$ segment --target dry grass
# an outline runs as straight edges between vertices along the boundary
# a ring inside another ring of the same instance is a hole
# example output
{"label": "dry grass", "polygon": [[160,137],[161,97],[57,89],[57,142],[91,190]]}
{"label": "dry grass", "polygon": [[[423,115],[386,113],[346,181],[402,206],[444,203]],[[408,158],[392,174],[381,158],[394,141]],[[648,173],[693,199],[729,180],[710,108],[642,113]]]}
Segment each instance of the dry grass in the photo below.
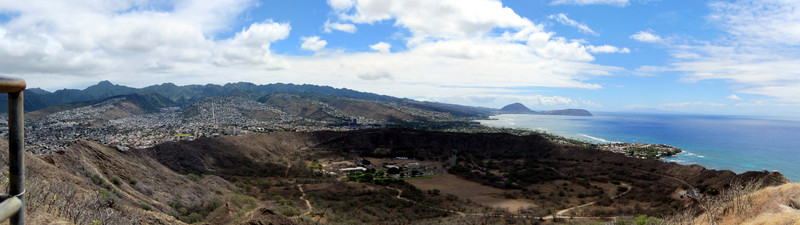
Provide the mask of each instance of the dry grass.
{"label": "dry grass", "polygon": [[[800,224],[800,183],[789,183],[783,185],[770,187],[748,194],[737,196],[731,201],[719,202],[715,202],[716,206],[697,217],[690,223],[695,224]],[[741,206],[737,206],[738,202],[742,203]]]}
{"label": "dry grass", "polygon": [[487,186],[461,178],[451,174],[441,174],[428,179],[410,179],[405,181],[422,190],[426,190],[439,189],[444,194],[451,194],[457,196],[462,199],[469,199],[477,203],[495,208],[507,208],[511,212],[515,212],[520,208],[524,209],[537,206],[533,201],[525,199],[508,199],[504,197],[505,190]]}

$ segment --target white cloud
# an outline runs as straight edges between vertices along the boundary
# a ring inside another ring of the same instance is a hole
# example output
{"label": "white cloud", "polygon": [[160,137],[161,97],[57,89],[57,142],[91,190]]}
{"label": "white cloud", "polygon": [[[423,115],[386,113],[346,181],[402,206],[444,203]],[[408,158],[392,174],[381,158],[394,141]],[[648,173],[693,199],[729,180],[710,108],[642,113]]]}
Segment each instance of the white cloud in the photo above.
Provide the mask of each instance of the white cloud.
{"label": "white cloud", "polygon": [[512,9],[502,6],[501,2],[494,0],[443,0],[439,1],[417,0],[400,1],[386,0],[360,0],[353,5],[353,13],[341,15],[342,19],[358,23],[372,23],[395,18],[395,25],[407,28],[413,35],[414,41],[423,41],[428,38],[438,39],[443,38],[458,38],[479,36],[488,32],[495,28],[514,28],[518,29],[535,26],[530,20],[520,17]]}
{"label": "white cloud", "polygon": [[270,43],[286,38],[290,31],[290,26],[287,24],[281,24],[270,21],[262,23],[252,23],[248,29],[242,29],[242,31],[237,33],[232,40],[232,44],[253,48],[268,48]]}
{"label": "white cloud", "polygon": [[560,13],[556,15],[550,15],[548,18],[555,20],[565,25],[575,27],[581,32],[593,35],[600,35],[594,31],[585,24],[576,21],[568,18],[565,14],[561,13]]}
{"label": "white cloud", "polygon": [[550,4],[557,5],[563,4],[580,5],[606,4],[617,6],[626,6],[630,4],[630,0],[553,0]]}
{"label": "white cloud", "polygon": [[263,65],[270,69],[280,69],[286,67],[285,62],[281,62],[275,59],[271,56],[269,48],[271,43],[285,38],[288,36],[291,29],[288,24],[281,24],[270,21],[262,23],[257,23],[251,24],[248,28],[236,33],[232,39],[218,42],[212,48],[213,61],[216,65],[223,66],[227,66],[243,63],[253,65]]}
{"label": "white cloud", "polygon": [[725,35],[712,41],[671,46],[671,55],[678,61],[672,64],[675,70],[684,72],[683,81],[692,82],[713,79],[725,80],[731,82],[735,92],[768,96],[787,102],[800,103],[800,53],[796,50],[800,43],[800,1],[753,1],[719,2],[710,4],[712,12],[708,17],[711,22],[725,31]]}
{"label": "white cloud", "polygon": [[680,103],[671,103],[661,104],[657,106],[660,108],[674,108],[693,107],[701,106],[714,107],[718,107],[725,106],[725,104],[717,103],[696,102],[684,102]]}
{"label": "white cloud", "polygon": [[301,46],[301,49],[309,50],[312,51],[316,51],[314,52],[321,50],[327,45],[327,41],[323,40],[322,39],[321,41],[319,36],[313,36],[309,37],[300,37],[303,42]]}
{"label": "white cloud", "polygon": [[355,3],[354,0],[328,0],[328,5],[330,5],[334,10],[335,11],[343,11],[352,8]]}
{"label": "white cloud", "polygon": [[621,48],[609,45],[605,45],[597,46],[588,45],[589,46],[586,46],[587,50],[592,53],[630,53],[630,49],[626,48]]}
{"label": "white cloud", "polygon": [[742,100],[741,98],[734,94],[732,94],[726,97],[726,99],[732,100],[737,100],[735,101]]}
{"label": "white cloud", "polygon": [[[503,6],[501,2],[496,0],[445,0],[439,1],[417,0],[402,1],[380,0],[363,0],[357,2],[349,9],[341,9],[347,12],[339,15],[342,20],[358,23],[371,23],[393,19],[396,26],[407,29],[411,35],[406,39],[411,51],[431,52],[442,56],[460,58],[504,58],[509,54],[517,57],[512,61],[529,60],[546,60],[550,59],[588,62],[594,59],[582,42],[556,37],[554,33],[545,31],[544,27],[518,15],[511,9]],[[503,34],[498,36],[489,32],[497,29],[504,30]],[[608,48],[593,48],[599,52]],[[620,53],[626,50],[620,49]]]}
{"label": "white cloud", "polygon": [[630,38],[641,42],[645,42],[654,43],[663,41],[663,39],[659,36],[655,34],[651,31],[640,31],[630,36]]}
{"label": "white cloud", "polygon": [[[268,21],[254,23],[230,39],[214,39],[216,32],[231,31],[229,26],[239,13],[254,3],[247,1],[179,2],[163,8],[174,8],[174,11],[164,11],[153,5],[162,2],[132,1],[121,1],[57,2],[32,0],[24,2],[9,2],[0,4],[0,11],[16,15],[0,26],[0,42],[0,72],[4,73],[36,76],[35,74],[63,77],[66,82],[76,82],[83,79],[65,79],[74,75],[95,77],[116,75],[125,78],[144,73],[172,73],[189,64],[213,62],[220,67],[244,63],[257,64],[259,68],[270,69],[281,68],[284,64],[270,55],[269,43],[285,38],[290,30],[290,25]],[[59,80],[51,78],[44,81]]]}
{"label": "white cloud", "polygon": [[383,42],[378,42],[378,43],[371,45],[369,45],[370,48],[376,51],[383,53],[389,53],[390,51],[391,45],[387,43]]}
{"label": "white cloud", "polygon": [[445,102],[449,102],[457,104],[470,105],[482,105],[487,107],[500,108],[504,106],[515,102],[519,102],[534,110],[538,110],[561,109],[571,107],[581,107],[585,106],[598,107],[590,102],[582,100],[576,100],[568,97],[558,96],[549,96],[537,94],[533,95],[528,93],[510,92],[496,93],[496,90],[481,88],[447,88],[446,92],[451,92],[454,94],[427,96],[423,98],[414,98],[418,100]]}
{"label": "white cloud", "polygon": [[[488,97],[497,100],[485,104],[508,104],[507,100],[517,100],[531,104],[559,106],[589,104],[582,101],[556,96],[533,96],[526,100],[518,90],[535,87],[548,87],[598,89],[603,87],[593,78],[612,75],[625,69],[617,67],[594,64],[594,53],[624,52],[629,50],[601,44],[594,46],[582,41],[568,40],[519,15],[496,0],[390,1],[386,0],[328,1],[333,9],[332,20],[342,24],[354,23],[359,24],[392,21],[395,29],[408,36],[398,38],[406,41],[405,49],[378,43],[369,47],[376,52],[326,51],[327,42],[316,35],[302,38],[300,49],[326,52],[309,56],[281,55],[271,51],[275,44],[297,45],[296,40],[284,41],[292,31],[292,25],[269,20],[253,22],[242,27],[231,27],[254,3],[249,1],[191,2],[171,2],[138,0],[122,1],[97,1],[70,3],[31,0],[21,3],[0,4],[0,11],[16,15],[0,26],[0,73],[24,77],[31,87],[42,87],[50,90],[68,87],[81,87],[102,80],[139,87],[168,81],[181,85],[245,81],[257,83],[272,83],[276,82],[322,84],[402,97],[459,100],[466,104],[483,105],[478,100]],[[230,37],[220,39],[221,33],[235,33]],[[209,18],[196,18],[206,14]]]}
{"label": "white cloud", "polygon": [[336,30],[349,33],[354,33],[358,30],[357,29],[354,24],[344,23],[331,23],[330,21],[326,21],[324,25],[324,32],[329,33],[333,31],[331,30]]}
{"label": "white cloud", "polygon": [[522,101],[527,103],[529,105],[534,105],[532,106],[541,105],[545,106],[562,105],[566,105],[575,106],[578,104],[573,99],[565,97],[557,96],[546,96],[536,95],[534,96],[524,97]]}
{"label": "white cloud", "polygon": [[709,4],[712,12],[709,18],[712,22],[716,22],[735,38],[737,42],[750,45],[800,45],[800,2],[788,0],[769,0],[767,1],[748,1],[726,2],[716,2]]}

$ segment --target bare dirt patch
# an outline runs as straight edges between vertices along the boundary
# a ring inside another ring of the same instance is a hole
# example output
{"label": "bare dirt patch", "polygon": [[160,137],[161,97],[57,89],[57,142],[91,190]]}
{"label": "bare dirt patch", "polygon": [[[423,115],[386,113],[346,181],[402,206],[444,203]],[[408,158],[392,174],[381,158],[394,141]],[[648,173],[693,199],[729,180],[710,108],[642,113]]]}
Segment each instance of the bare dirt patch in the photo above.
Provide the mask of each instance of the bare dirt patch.
{"label": "bare dirt patch", "polygon": [[533,201],[525,199],[508,199],[504,197],[504,190],[497,188],[486,186],[476,182],[469,181],[451,174],[442,174],[426,179],[410,179],[405,181],[411,184],[422,190],[431,190],[436,189],[440,190],[442,194],[451,194],[463,199],[469,199],[477,203],[492,207],[508,208],[510,212],[515,212],[520,208],[537,207]]}

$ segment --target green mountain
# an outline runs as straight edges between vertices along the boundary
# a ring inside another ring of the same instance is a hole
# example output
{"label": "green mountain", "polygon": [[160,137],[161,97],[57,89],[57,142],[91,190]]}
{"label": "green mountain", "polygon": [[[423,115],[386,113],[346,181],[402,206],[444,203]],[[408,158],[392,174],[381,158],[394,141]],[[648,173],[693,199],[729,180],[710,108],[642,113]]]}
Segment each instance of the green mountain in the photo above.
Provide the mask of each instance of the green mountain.
{"label": "green mountain", "polygon": [[[375,116],[390,121],[409,121],[421,119],[408,118],[412,113],[388,113],[387,104],[393,104],[392,107],[403,107],[412,108],[459,117],[484,117],[494,114],[494,109],[428,102],[422,102],[406,99],[357,91],[344,88],[335,88],[327,86],[286,84],[282,83],[259,85],[245,82],[231,83],[220,85],[211,84],[203,85],[191,85],[179,86],[172,83],[167,83],[145,87],[140,89],[113,84],[108,81],[104,81],[83,90],[63,89],[52,93],[36,88],[25,92],[25,110],[29,112],[67,103],[82,103],[57,107],[53,109],[68,109],[72,107],[83,106],[92,101],[101,100],[116,96],[135,94],[139,96],[150,96],[157,95],[157,97],[146,98],[149,103],[144,105],[164,107],[178,107],[185,108],[210,97],[237,96],[254,101],[259,100],[265,101],[270,96],[277,93],[282,93],[331,104],[336,108],[345,107],[353,114],[362,114],[353,112],[360,109],[354,106],[367,103],[357,101],[377,101],[382,102],[384,106],[373,105],[370,109],[377,109],[386,115]],[[0,110],[7,111],[5,104],[1,104]],[[325,117],[325,115],[319,114],[315,117]],[[362,113],[372,113],[367,110]]]}
{"label": "green mountain", "polygon": [[[425,121],[445,115],[466,118],[481,118],[499,113],[591,116],[588,111],[580,109],[570,109],[538,112],[531,110],[520,103],[511,104],[499,110],[489,108],[465,106],[432,102],[426,102],[356,91],[349,89],[305,84],[301,85],[279,83],[260,85],[246,82],[230,83],[223,85],[208,84],[179,86],[172,83],[167,83],[140,88],[133,88],[114,84],[108,81],[102,81],[83,90],[71,89],[63,89],[51,93],[38,88],[32,88],[25,91],[25,112],[35,111],[58,105],[69,103],[81,103],[58,107],[54,109],[68,109],[74,106],[83,106],[92,102],[116,96],[137,94],[136,100],[142,97],[142,105],[148,107],[176,107],[186,108],[202,100],[212,97],[237,96],[254,101],[271,104],[281,102],[274,97],[284,98],[290,96],[299,97],[305,101],[306,106],[298,106],[302,103],[283,103],[276,106],[296,111],[297,115],[304,115],[309,112],[300,112],[298,107],[315,108],[307,103],[318,102],[330,105],[327,110],[342,110],[349,115],[371,114],[371,118],[387,121]],[[321,111],[310,117],[319,118],[341,119],[343,115],[328,115]],[[0,104],[0,112],[7,112],[7,104]],[[418,112],[400,112],[404,109],[416,109]],[[428,112],[423,117],[419,112]],[[153,111],[149,108],[145,111]]]}

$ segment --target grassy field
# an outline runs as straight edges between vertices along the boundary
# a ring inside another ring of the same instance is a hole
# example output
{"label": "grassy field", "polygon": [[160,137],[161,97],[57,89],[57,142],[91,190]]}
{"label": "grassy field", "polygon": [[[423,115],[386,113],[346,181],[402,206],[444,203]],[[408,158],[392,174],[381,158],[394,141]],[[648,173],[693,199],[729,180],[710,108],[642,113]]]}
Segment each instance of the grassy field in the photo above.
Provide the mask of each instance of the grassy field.
{"label": "grassy field", "polygon": [[462,199],[469,199],[474,202],[492,207],[506,208],[515,213],[518,208],[536,207],[536,205],[533,201],[525,199],[511,199],[505,198],[505,191],[501,189],[487,186],[461,178],[451,174],[440,174],[427,179],[409,179],[405,181],[422,190],[431,190],[436,189],[440,190],[442,194],[451,194],[457,196]]}

